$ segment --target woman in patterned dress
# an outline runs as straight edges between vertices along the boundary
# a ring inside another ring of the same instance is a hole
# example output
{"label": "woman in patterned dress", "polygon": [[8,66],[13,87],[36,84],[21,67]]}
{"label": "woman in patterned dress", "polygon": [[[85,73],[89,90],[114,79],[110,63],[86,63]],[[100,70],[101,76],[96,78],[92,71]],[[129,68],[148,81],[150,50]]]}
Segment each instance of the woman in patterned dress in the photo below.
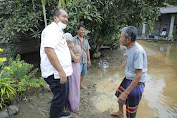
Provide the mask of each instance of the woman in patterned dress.
{"label": "woman in patterned dress", "polygon": [[71,76],[69,76],[68,81],[68,91],[67,95],[68,93],[67,101],[68,101],[65,106],[72,111],[77,111],[79,110],[80,98],[80,64],[79,62],[81,54],[82,54],[80,46],[76,44],[73,44],[72,39],[73,41],[73,38],[71,34],[69,33],[65,33],[64,35],[64,39],[65,38],[70,51],[71,56],[72,60],[72,64],[73,72]]}

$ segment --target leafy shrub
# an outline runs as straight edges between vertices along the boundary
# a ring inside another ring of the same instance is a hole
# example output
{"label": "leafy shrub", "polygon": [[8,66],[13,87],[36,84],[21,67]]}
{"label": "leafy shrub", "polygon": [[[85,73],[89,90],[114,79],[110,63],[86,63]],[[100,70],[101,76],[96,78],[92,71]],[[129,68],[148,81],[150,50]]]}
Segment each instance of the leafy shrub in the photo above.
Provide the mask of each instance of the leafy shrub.
{"label": "leafy shrub", "polygon": [[[35,88],[39,88],[40,86],[44,86],[45,82],[42,77],[39,78],[35,77],[36,72],[37,74],[38,68],[34,69],[32,64],[25,63],[24,61],[20,59],[20,55],[17,55],[16,59],[14,60],[11,58],[7,60],[5,57],[0,58],[0,93],[1,95],[0,108],[4,108],[2,107],[7,105],[5,105],[5,100],[7,100],[11,101],[17,98],[23,92],[28,92],[30,89]],[[2,52],[4,50],[0,48],[0,52]]]}

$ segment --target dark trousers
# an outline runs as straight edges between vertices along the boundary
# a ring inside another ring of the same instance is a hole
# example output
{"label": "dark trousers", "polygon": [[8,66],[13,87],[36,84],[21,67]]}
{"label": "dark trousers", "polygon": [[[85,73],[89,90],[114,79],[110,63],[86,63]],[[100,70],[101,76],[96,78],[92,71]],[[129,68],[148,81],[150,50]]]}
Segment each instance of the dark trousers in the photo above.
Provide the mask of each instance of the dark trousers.
{"label": "dark trousers", "polygon": [[64,110],[64,108],[66,100],[66,92],[67,84],[60,84],[60,79],[54,79],[54,75],[49,76],[48,78],[44,78],[44,79],[47,83],[52,91],[53,95],[54,95],[51,101],[50,112],[50,117],[48,118],[60,118],[61,115]]}

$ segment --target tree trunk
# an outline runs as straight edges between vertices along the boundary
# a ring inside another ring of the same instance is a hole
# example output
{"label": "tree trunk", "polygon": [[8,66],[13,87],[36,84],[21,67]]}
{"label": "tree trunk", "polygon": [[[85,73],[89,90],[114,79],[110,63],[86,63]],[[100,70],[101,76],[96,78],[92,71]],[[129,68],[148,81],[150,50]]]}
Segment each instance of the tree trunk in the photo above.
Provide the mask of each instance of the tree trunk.
{"label": "tree trunk", "polygon": [[47,26],[47,22],[46,15],[45,4],[41,7],[43,7],[43,13],[44,17],[45,27]]}
{"label": "tree trunk", "polygon": [[103,44],[103,42],[99,42],[96,46],[96,51],[95,49],[96,52],[99,51],[99,50]]}

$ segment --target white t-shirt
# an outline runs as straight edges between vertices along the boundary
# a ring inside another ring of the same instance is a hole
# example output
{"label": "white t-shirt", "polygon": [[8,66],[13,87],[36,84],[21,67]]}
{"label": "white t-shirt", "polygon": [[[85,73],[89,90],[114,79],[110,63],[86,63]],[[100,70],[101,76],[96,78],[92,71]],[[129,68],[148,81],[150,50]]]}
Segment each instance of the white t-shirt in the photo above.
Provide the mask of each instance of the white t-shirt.
{"label": "white t-shirt", "polygon": [[50,47],[54,49],[56,54],[63,69],[66,74],[66,76],[70,76],[72,74],[73,70],[72,71],[71,57],[70,52],[65,39],[63,37],[63,32],[61,28],[54,22],[53,22],[45,28],[42,32],[41,37],[41,43],[40,52],[41,62],[40,64],[42,77],[47,78],[49,76],[54,74],[54,78],[57,79],[61,78],[60,77],[58,72],[53,66],[50,62],[46,53],[45,52],[44,48],[46,47]]}
{"label": "white t-shirt", "polygon": [[125,71],[125,73],[126,79],[133,80],[136,75],[135,69],[142,69],[142,73],[141,80],[138,82],[145,82],[147,77],[146,78],[147,74],[146,76],[147,72],[147,56],[145,51],[141,45],[139,45],[136,41],[135,44],[132,48],[126,50],[127,61],[127,65]]}

